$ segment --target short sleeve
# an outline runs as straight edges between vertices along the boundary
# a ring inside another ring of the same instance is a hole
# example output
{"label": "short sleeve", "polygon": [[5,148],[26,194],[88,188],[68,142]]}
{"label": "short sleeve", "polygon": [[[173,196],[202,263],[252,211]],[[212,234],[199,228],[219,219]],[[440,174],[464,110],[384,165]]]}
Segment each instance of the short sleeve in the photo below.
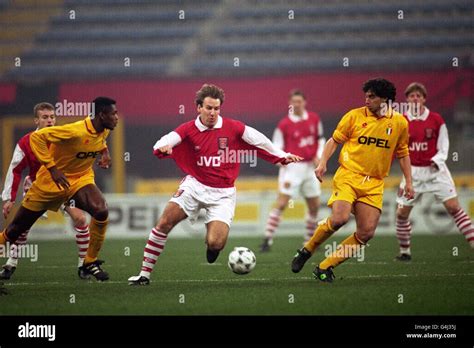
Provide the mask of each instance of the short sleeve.
{"label": "short sleeve", "polygon": [[180,136],[181,140],[184,140],[187,136],[189,132],[189,122],[185,123],[184,123],[177,127],[174,131],[175,132]]}
{"label": "short sleeve", "polygon": [[350,111],[344,115],[338,124],[335,131],[334,132],[332,138],[338,143],[343,143],[350,139],[353,129],[353,113]]}
{"label": "short sleeve", "polygon": [[396,147],[396,154],[397,158],[403,158],[407,156],[409,156],[409,148],[408,144],[409,140],[408,129],[408,123],[405,118],[402,118],[401,125],[401,130]]}

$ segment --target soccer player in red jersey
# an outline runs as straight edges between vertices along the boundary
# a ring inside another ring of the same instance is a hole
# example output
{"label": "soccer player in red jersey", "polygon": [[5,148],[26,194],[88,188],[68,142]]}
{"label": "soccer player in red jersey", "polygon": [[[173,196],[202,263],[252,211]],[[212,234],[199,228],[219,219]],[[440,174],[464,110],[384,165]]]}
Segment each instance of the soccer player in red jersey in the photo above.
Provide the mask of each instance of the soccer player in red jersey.
{"label": "soccer player in red jersey", "polygon": [[[416,193],[414,200],[407,200],[401,193],[397,198],[398,206],[396,216],[396,232],[400,248],[400,254],[395,258],[401,261],[411,261],[410,241],[411,237],[411,225],[408,217],[413,207],[425,192],[432,192],[437,200],[443,203],[447,211],[453,218],[459,230],[474,249],[474,227],[471,220],[459,203],[455,186],[449,170],[445,162],[448,156],[449,142],[447,127],[441,115],[428,109],[425,105],[427,94],[425,86],[417,82],[413,82],[405,89],[405,95],[410,106],[410,110],[405,116],[409,123],[409,150],[412,167],[413,186]],[[402,179],[399,192],[403,190],[406,182]]]}
{"label": "soccer player in red jersey", "polygon": [[279,149],[266,137],[255,129],[240,122],[220,115],[221,106],[224,101],[224,91],[217,86],[205,84],[196,94],[196,102],[198,114],[196,119],[185,123],[160,139],[154,146],[154,153],[158,158],[171,157],[187,175],[182,181],[177,191],[168,203],[156,226],[151,231],[146,245],[140,275],[128,278],[129,285],[148,285],[152,270],[165,245],[168,235],[175,225],[187,218],[193,223],[202,207],[206,210],[205,222],[206,226],[207,261],[213,264],[226,243],[236,204],[236,190],[234,183],[238,175],[241,162],[236,154],[241,154],[246,151],[273,163],[287,164],[301,160],[301,157],[287,153]]}
{"label": "soccer player in red jersey", "polygon": [[259,249],[263,252],[269,251],[272,244],[274,235],[281,221],[281,216],[288,204],[289,200],[300,193],[305,199],[308,209],[306,220],[306,229],[305,242],[310,239],[317,225],[317,215],[320,204],[319,197],[321,193],[320,182],[315,178],[314,171],[319,163],[325,142],[322,123],[319,117],[316,113],[306,110],[306,99],[304,94],[301,90],[295,89],[290,92],[289,99],[289,114],[279,122],[273,136],[273,143],[284,151],[304,157],[301,162],[280,168],[278,181],[279,187],[279,193],[274,208],[270,211],[265,230],[265,238]]}
{"label": "soccer player in red jersey", "polygon": [[[20,139],[15,148],[9,168],[7,172],[4,187],[2,194],[3,206],[3,215],[6,220],[15,202],[23,171],[27,168],[30,170],[24,181],[23,188],[24,195],[28,190],[36,178],[36,174],[41,166],[40,162],[36,158],[30,146],[30,132]],[[89,243],[89,227],[85,213],[79,209],[65,205],[64,209],[72,219],[73,225],[76,232],[76,243],[78,248],[79,258],[79,262],[78,267],[81,268]],[[42,102],[34,106],[34,120],[37,130],[47,127],[55,126],[56,118],[54,106],[50,103]],[[18,247],[25,244],[29,230],[21,234],[14,244],[11,244],[10,254],[6,264],[2,266],[0,273],[0,279],[10,279],[17,267],[18,263]]]}

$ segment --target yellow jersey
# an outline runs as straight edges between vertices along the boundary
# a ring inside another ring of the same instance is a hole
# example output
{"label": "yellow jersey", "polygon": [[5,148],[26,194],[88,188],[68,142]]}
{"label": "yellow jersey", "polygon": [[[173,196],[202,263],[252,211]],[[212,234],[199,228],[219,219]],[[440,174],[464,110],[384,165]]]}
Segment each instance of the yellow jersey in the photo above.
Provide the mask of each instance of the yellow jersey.
{"label": "yellow jersey", "polygon": [[98,133],[93,126],[89,116],[86,119],[76,122],[60,126],[47,127],[32,133],[30,137],[30,145],[32,150],[39,162],[43,165],[37,173],[37,177],[44,175],[49,175],[46,169],[55,166],[60,170],[68,177],[79,177],[93,172],[93,164],[97,156],[107,147],[106,140],[111,130],[106,129],[102,132]]}
{"label": "yellow jersey", "polygon": [[356,173],[377,178],[385,178],[389,173],[394,154],[399,158],[409,156],[408,143],[408,122],[401,114],[389,109],[386,116],[378,117],[374,114],[366,107],[362,107],[351,110],[343,116],[332,136],[337,143],[344,143],[339,156],[339,161],[340,165]]}

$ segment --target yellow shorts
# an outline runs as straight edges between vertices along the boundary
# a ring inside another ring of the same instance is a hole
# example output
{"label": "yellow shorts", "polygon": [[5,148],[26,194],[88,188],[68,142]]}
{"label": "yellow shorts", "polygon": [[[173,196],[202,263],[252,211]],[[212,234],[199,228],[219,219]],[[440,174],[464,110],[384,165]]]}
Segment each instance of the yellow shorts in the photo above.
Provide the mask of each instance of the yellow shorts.
{"label": "yellow shorts", "polygon": [[347,201],[352,204],[356,202],[362,202],[382,210],[383,202],[384,180],[359,174],[340,166],[333,179],[333,192],[328,202],[328,206],[331,207],[334,201],[339,200]]}
{"label": "yellow shorts", "polygon": [[80,189],[90,184],[95,184],[94,176],[93,172],[80,176],[66,176],[70,184],[69,189],[60,189],[52,179],[48,172],[40,176],[35,180],[23,199],[22,206],[30,210],[35,211],[49,210],[56,211],[60,208],[62,204],[68,201]]}

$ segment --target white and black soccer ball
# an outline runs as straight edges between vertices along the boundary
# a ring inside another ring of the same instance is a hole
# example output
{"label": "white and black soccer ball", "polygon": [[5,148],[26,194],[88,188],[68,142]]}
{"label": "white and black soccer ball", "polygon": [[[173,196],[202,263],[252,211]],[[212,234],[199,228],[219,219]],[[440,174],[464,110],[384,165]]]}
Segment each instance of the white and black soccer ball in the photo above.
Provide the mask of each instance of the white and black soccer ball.
{"label": "white and black soccer ball", "polygon": [[245,247],[235,247],[231,253],[229,254],[228,263],[229,268],[235,273],[241,275],[250,273],[255,267],[256,263],[256,257],[254,253],[249,249]]}

